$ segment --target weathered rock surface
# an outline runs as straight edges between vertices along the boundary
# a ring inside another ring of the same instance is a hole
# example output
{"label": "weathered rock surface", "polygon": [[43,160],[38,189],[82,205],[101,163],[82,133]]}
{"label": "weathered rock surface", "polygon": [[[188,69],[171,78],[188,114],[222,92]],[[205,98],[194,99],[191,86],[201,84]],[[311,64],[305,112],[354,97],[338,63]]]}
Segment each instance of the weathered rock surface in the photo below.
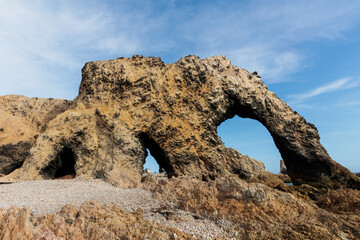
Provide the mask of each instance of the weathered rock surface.
{"label": "weathered rock surface", "polygon": [[[164,180],[148,185],[147,188],[152,190],[157,197],[171,202],[175,204],[175,208],[184,209],[200,216],[229,222],[230,224],[224,224],[223,227],[227,228],[228,233],[238,239],[317,239],[360,239],[360,213],[349,211],[359,206],[359,191],[350,189],[342,190],[336,190],[337,197],[331,197],[324,195],[324,199],[332,199],[320,205],[327,210],[319,208],[312,202],[308,202],[298,198],[291,194],[275,190],[259,183],[249,183],[236,177],[221,177],[213,181],[205,182],[189,177],[183,177]],[[355,195],[347,200],[341,200],[340,194],[347,192],[346,196]],[[340,208],[348,211],[336,211]],[[343,202],[347,204],[344,208]],[[339,213],[335,215],[332,211]]]}
{"label": "weathered rock surface", "polygon": [[24,161],[29,154],[29,150],[33,145],[37,136],[44,131],[49,121],[55,118],[60,113],[65,111],[69,106],[71,102],[67,100],[55,99],[30,98],[22,96],[12,95],[5,96],[0,96],[0,174],[7,174],[11,172],[15,169],[21,166]]}
{"label": "weathered rock surface", "polygon": [[24,161],[29,154],[29,151],[32,146],[34,141],[21,141],[13,145],[12,143],[11,143],[0,146],[0,174],[5,174],[5,175],[10,173],[15,169],[21,167]]}
{"label": "weathered rock surface", "polygon": [[[160,178],[154,181],[149,179],[143,181],[143,189],[119,189],[97,180],[75,182],[78,180],[54,180],[30,181],[1,186],[0,195],[19,200],[24,199],[20,204],[23,208],[10,207],[10,204],[2,205],[6,210],[0,210],[0,239],[191,239],[245,239],[272,239],[297,239],[301,240],[360,239],[360,191],[351,189],[331,190],[319,197],[318,202],[306,201],[291,194],[276,190],[260,183],[250,183],[235,176],[218,178],[206,182],[189,176],[174,178]],[[93,201],[80,204],[82,195],[88,200],[89,192],[99,196],[105,193],[102,203]],[[48,184],[59,197],[51,198],[50,203],[47,191],[39,186]],[[23,191],[17,191],[19,185],[26,186],[27,197],[24,197]],[[115,192],[118,200],[114,201],[107,198]],[[95,182],[104,187],[93,187]],[[37,198],[37,204],[32,203]],[[68,203],[64,202],[67,197]]]}
{"label": "weathered rock surface", "polygon": [[320,143],[317,129],[298,114],[266,87],[259,76],[232,65],[225,57],[214,57],[203,59],[193,56],[186,57],[173,64],[165,64],[158,58],[144,58],[140,56],[104,61],[87,62],[82,71],[83,77],[78,95],[69,109],[52,120],[37,140],[22,168],[9,175],[12,179],[35,179],[52,178],[74,172],[85,177],[106,177],[111,170],[122,176],[131,173],[139,180],[148,148],[159,164],[171,176],[191,175],[206,180],[229,174],[235,174],[245,179],[255,179],[264,174],[264,169],[261,163],[242,155],[236,150],[226,148],[217,133],[217,126],[224,121],[236,115],[257,120],[263,124],[271,134],[287,166],[288,174],[295,185],[305,183],[318,187],[338,188],[343,187],[360,188],[360,179],[345,168],[333,161]]}
{"label": "weathered rock surface", "polygon": [[280,174],[287,174],[287,170],[286,166],[284,162],[284,160],[280,160]]}
{"label": "weathered rock surface", "polygon": [[85,239],[164,239],[195,239],[189,235],[175,229],[145,220],[142,211],[130,213],[115,205],[102,205],[96,202],[86,202],[79,209],[69,204],[64,206],[57,215],[51,214],[36,218],[31,216],[29,209],[25,208],[21,209],[14,207],[6,211],[0,209],[0,239],[31,239],[35,240],[52,239],[72,239],[76,240]]}
{"label": "weathered rock surface", "polygon": [[317,203],[318,206],[331,212],[333,212],[339,214],[354,214],[360,215],[360,191],[355,190],[351,189],[338,189],[336,190],[330,190],[325,194],[321,195],[318,200]]}
{"label": "weathered rock surface", "polygon": [[277,177],[281,179],[284,183],[291,183],[291,179],[287,174],[283,174],[279,173],[281,174],[276,174]]}

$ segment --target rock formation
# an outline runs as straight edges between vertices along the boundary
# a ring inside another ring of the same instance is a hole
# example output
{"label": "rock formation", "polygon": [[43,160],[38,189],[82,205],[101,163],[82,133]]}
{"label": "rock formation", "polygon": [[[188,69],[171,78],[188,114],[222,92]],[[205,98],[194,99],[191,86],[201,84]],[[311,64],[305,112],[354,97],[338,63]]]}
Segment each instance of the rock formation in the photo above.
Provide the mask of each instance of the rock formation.
{"label": "rock formation", "polygon": [[44,131],[49,121],[55,118],[60,113],[65,111],[70,105],[71,101],[50,98],[46,99],[36,98],[30,98],[22,96],[9,95],[7,96],[0,96],[0,174],[7,174],[20,167],[25,159],[29,154],[29,150],[33,145],[37,136]]}
{"label": "rock formation", "polygon": [[[222,177],[207,182],[186,176],[172,179],[163,179],[156,183],[148,184],[146,187],[153,192],[152,196],[158,200],[164,200],[163,204],[155,208],[148,208],[149,201],[139,201],[145,209],[139,208],[133,212],[128,212],[124,209],[114,204],[103,205],[98,202],[86,202],[79,206],[67,204],[56,214],[46,214],[39,216],[31,213],[31,209],[13,207],[6,210],[0,210],[0,239],[118,239],[228,239],[232,240],[245,239],[283,240],[292,239],[301,240],[360,239],[360,191],[349,189],[330,190],[327,194],[321,196],[316,204],[312,201],[308,202],[291,194],[276,190],[259,183],[249,183],[237,177]],[[213,229],[214,224],[219,231]],[[207,229],[212,230],[210,235]]]}
{"label": "rock formation", "polygon": [[244,179],[255,179],[265,172],[263,164],[240,154],[237,150],[226,148],[217,133],[217,126],[224,121],[237,115],[244,118],[252,118],[262,123],[270,133],[285,162],[288,173],[295,185],[306,183],[313,186],[334,188],[347,187],[360,189],[360,179],[345,168],[333,161],[320,143],[317,129],[292,109],[267,88],[258,75],[234,66],[223,56],[203,59],[193,56],[186,57],[173,64],[165,64],[158,58],[135,56],[131,58],[122,58],[106,61],[98,61],[87,63],[82,70],[83,77],[78,95],[70,108],[48,123],[45,131],[39,135],[26,160],[21,168],[8,175],[8,179],[47,179],[69,174],[86,177],[121,177],[123,172],[130,172],[139,179],[147,153],[145,149],[149,149],[161,168],[165,169],[169,176],[191,175],[203,180],[207,180],[234,173]]}
{"label": "rock formation", "polygon": [[0,209],[0,239],[24,239],[28,240],[67,239],[75,240],[90,239],[92,240],[103,239],[182,239],[191,240],[195,238],[176,229],[145,220],[141,211],[130,213],[115,205],[101,205],[96,202],[85,202],[79,210],[74,206],[69,204],[64,206],[60,212],[56,215],[50,214],[39,217],[33,217],[30,210],[26,208],[21,209],[13,207],[6,211]]}
{"label": "rock formation", "polygon": [[280,160],[280,174],[287,174],[287,170],[286,166],[284,162],[284,160]]}
{"label": "rock formation", "polygon": [[249,183],[236,177],[220,177],[213,181],[204,182],[190,177],[180,177],[160,181],[156,184],[146,186],[153,191],[155,196],[170,202],[178,209],[183,209],[194,213],[199,216],[203,216],[214,219],[228,220],[231,226],[227,233],[235,233],[233,239],[299,239],[304,240],[311,239],[315,240],[326,239],[360,239],[360,217],[359,213],[360,199],[360,191],[351,189],[330,190],[327,194],[320,196],[318,205],[311,201],[306,201],[293,195],[272,189],[263,184],[255,183]]}

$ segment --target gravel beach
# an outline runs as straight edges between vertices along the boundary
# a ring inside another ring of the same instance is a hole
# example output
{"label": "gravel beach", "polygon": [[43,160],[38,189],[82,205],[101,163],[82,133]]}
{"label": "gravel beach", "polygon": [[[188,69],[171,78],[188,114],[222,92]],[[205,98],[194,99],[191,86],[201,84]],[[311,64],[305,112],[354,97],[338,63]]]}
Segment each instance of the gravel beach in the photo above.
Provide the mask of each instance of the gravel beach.
{"label": "gravel beach", "polygon": [[158,210],[166,204],[153,198],[151,192],[137,188],[129,189],[117,188],[99,179],[85,180],[71,179],[73,180],[49,180],[29,181],[7,184],[0,184],[0,209],[8,209],[13,206],[22,207],[26,207],[32,210],[34,218],[49,213],[55,213],[61,210],[61,207],[69,203],[78,206],[87,201],[98,201],[103,204],[115,204],[130,212],[135,211],[141,207],[144,211],[144,217],[149,220],[175,228],[192,235],[199,239],[207,239],[224,238],[226,235],[223,229],[210,220],[194,218],[193,214],[189,212],[177,210],[171,210],[171,218],[168,217],[169,212],[164,213]]}
{"label": "gravel beach", "polygon": [[157,208],[160,206],[160,202],[152,198],[151,193],[140,189],[127,189],[117,188],[98,179],[93,180],[50,180],[28,181],[16,183],[0,185],[0,208],[7,209],[14,205],[18,207],[27,207],[33,210],[34,217],[49,213],[55,213],[61,209],[61,207],[68,203],[78,206],[87,201],[99,201],[104,204],[116,204],[128,211],[134,211],[140,207],[146,210]]}

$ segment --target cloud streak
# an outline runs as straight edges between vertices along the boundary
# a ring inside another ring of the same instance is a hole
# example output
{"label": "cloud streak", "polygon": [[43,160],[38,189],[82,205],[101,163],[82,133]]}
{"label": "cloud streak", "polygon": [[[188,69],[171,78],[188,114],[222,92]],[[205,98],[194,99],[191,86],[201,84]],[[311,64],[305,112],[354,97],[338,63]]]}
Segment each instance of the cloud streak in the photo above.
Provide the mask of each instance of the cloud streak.
{"label": "cloud streak", "polygon": [[256,71],[259,73],[267,80],[271,79],[272,83],[284,81],[283,77],[294,72],[298,71],[302,68],[301,65],[301,61],[303,60],[303,56],[299,53],[293,50],[276,50],[266,46],[247,46],[243,48],[238,49],[227,56],[232,60],[232,62],[250,71],[251,72]]}
{"label": "cloud streak", "polygon": [[360,86],[360,81],[354,81],[353,82],[351,78],[344,78],[337,80],[328,84],[318,87],[312,90],[305,93],[289,95],[289,98],[293,99],[294,102],[299,102],[304,101],[310,98],[318,96],[324,94],[332,92],[340,91],[341,90],[354,88]]}
{"label": "cloud streak", "polygon": [[[225,54],[231,59],[233,63],[241,67],[245,67],[251,71],[257,70],[267,83],[288,81],[287,75],[303,70],[306,66],[305,61],[310,53],[296,51],[297,45],[306,42],[320,40],[332,40],[344,37],[344,33],[360,23],[360,2],[348,1],[344,4],[336,1],[281,1],[273,2],[256,0],[246,4],[239,2],[230,4],[204,5],[197,15],[189,17],[181,28],[194,42],[200,55],[204,56]],[[213,16],[222,16],[218,18]]]}

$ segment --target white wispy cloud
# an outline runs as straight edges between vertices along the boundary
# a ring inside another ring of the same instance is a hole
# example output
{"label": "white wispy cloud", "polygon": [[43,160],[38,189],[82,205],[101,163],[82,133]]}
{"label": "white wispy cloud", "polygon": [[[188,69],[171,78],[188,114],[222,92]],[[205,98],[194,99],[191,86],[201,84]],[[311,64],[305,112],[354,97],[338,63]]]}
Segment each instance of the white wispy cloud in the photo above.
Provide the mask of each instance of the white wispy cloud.
{"label": "white wispy cloud", "polygon": [[38,0],[28,1],[24,0],[10,1],[0,0],[0,86],[0,95],[13,93],[34,96],[75,97],[80,79],[80,69],[86,61],[114,58],[136,54],[162,56],[172,61],[189,54],[195,54],[203,57],[226,54],[236,65],[253,71],[257,70],[267,83],[287,81],[287,75],[304,69],[308,56],[297,48],[297,44],[322,39],[334,39],[343,37],[344,33],[360,23],[360,2],[356,1],[339,2],[334,0],[304,1],[279,1],[275,3],[267,1],[229,2],[216,1],[212,2],[199,1],[189,4],[182,1],[147,1],[143,0],[125,1],[66,1],[56,0],[52,1]]}
{"label": "white wispy cloud", "polygon": [[350,78],[343,78],[327,84],[316,88],[307,92],[299,94],[295,94],[287,96],[294,102],[300,102],[316,96],[332,92],[339,91],[341,90],[354,88],[360,86],[360,81],[355,81]]}
{"label": "white wispy cloud", "polygon": [[301,70],[301,62],[303,58],[300,53],[293,50],[283,50],[283,51],[271,49],[271,47],[261,46],[248,46],[241,49],[238,49],[227,56],[232,60],[232,62],[246,69],[251,72],[256,71],[263,77],[268,80],[271,79],[273,83],[279,81],[283,81],[285,80],[279,76],[285,77],[288,74]]}
{"label": "white wispy cloud", "polygon": [[[49,96],[71,98],[76,96],[80,70],[86,61],[94,60],[102,54],[104,55],[116,52],[123,55],[136,52],[138,41],[125,30],[131,25],[118,26],[112,15],[106,12],[106,8],[99,4],[95,7],[90,4],[72,4],[62,1],[35,1],[1,1],[0,16],[0,63],[0,94],[24,94],[32,96]],[[69,73],[73,73],[73,79],[69,78]],[[129,17],[125,12],[123,18]],[[69,86],[74,87],[69,90]]]}
{"label": "white wispy cloud", "polygon": [[[299,52],[296,45],[309,41],[329,39],[331,40],[344,37],[345,32],[359,24],[360,20],[360,2],[349,1],[345,3],[331,0],[325,1],[252,1],[247,5],[242,3],[217,6],[205,6],[201,12],[187,21],[190,22],[181,28],[186,32],[188,28],[194,32],[189,37],[199,43],[198,50],[204,56],[215,54],[225,54],[238,66],[247,68],[251,71],[257,70],[264,80],[269,83],[287,81],[286,75],[300,71],[307,66],[306,61],[309,53]],[[193,24],[191,28],[187,25]]]}

